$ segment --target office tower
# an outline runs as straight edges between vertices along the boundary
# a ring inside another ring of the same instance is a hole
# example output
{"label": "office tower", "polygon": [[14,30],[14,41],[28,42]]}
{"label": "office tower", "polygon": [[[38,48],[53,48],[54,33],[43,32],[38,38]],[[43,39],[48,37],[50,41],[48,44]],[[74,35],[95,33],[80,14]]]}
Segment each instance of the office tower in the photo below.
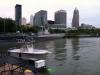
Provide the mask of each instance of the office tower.
{"label": "office tower", "polygon": [[31,24],[33,27],[33,23],[34,19],[33,21],[34,18],[32,14],[30,17],[30,26]]}
{"label": "office tower", "polygon": [[55,14],[55,24],[66,24],[66,17],[67,15],[65,10],[58,10],[60,11],[56,11]]}
{"label": "office tower", "polygon": [[41,27],[45,27],[47,24],[47,11],[45,10],[40,10],[39,12],[35,13],[34,20],[34,25],[40,26]]}
{"label": "office tower", "polygon": [[26,25],[26,18],[22,18],[21,26],[22,25]]}
{"label": "office tower", "polygon": [[18,4],[16,4],[15,9],[15,19],[16,25],[21,25],[22,13],[22,6]]}
{"label": "office tower", "polygon": [[72,23],[72,27],[76,27],[75,28],[79,27],[79,12],[77,8],[75,8],[73,15]]}

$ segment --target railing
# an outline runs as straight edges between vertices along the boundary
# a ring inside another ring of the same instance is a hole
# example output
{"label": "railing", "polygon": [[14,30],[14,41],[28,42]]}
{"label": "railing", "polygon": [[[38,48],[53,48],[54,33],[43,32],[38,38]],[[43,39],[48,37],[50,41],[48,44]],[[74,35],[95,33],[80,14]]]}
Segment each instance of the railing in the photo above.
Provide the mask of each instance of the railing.
{"label": "railing", "polygon": [[8,70],[4,70],[0,72],[0,75],[24,75],[24,71],[25,70],[21,69],[21,67],[16,67],[18,68],[12,69],[12,68]]}

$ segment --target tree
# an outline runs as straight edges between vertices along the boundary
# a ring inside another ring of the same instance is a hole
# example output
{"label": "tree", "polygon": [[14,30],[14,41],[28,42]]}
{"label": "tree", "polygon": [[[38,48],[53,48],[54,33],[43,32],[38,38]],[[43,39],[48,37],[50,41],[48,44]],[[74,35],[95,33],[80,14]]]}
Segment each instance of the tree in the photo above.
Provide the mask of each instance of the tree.
{"label": "tree", "polygon": [[37,26],[34,26],[31,28],[32,32],[37,33],[41,30],[41,27]]}
{"label": "tree", "polygon": [[13,19],[7,18],[0,18],[0,31],[1,33],[10,32],[16,32],[16,26],[15,21],[11,20]]}
{"label": "tree", "polygon": [[3,20],[6,20],[4,21],[5,23],[5,32],[16,32],[16,26],[15,21],[11,20],[13,19],[8,18]]}
{"label": "tree", "polygon": [[52,33],[65,33],[66,31],[62,29],[49,29],[49,32]]}
{"label": "tree", "polygon": [[4,32],[4,23],[2,18],[0,18],[0,31],[1,33]]}

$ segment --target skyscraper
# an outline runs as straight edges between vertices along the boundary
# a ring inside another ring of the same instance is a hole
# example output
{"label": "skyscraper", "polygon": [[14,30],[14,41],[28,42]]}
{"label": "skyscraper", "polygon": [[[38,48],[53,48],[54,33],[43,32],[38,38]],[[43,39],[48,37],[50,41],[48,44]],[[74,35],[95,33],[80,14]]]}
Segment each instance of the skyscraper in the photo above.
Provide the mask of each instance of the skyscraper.
{"label": "skyscraper", "polygon": [[16,4],[15,9],[15,19],[16,25],[21,25],[22,13],[22,6],[18,4]]}
{"label": "skyscraper", "polygon": [[65,10],[58,10],[60,11],[56,11],[55,14],[55,24],[66,24],[66,17],[67,15]]}
{"label": "skyscraper", "polygon": [[30,26],[31,24],[33,27],[33,23],[34,19],[33,21],[34,18],[32,14],[30,17]]}
{"label": "skyscraper", "polygon": [[22,25],[26,25],[26,18],[23,17],[21,21],[22,21],[21,24]]}
{"label": "skyscraper", "polygon": [[79,12],[77,8],[75,8],[73,15],[72,23],[72,27],[76,27],[75,28],[79,27]]}
{"label": "skyscraper", "polygon": [[47,25],[48,21],[47,23],[47,11],[45,10],[40,10],[39,12],[35,13],[34,20],[34,25],[41,26],[41,27]]}

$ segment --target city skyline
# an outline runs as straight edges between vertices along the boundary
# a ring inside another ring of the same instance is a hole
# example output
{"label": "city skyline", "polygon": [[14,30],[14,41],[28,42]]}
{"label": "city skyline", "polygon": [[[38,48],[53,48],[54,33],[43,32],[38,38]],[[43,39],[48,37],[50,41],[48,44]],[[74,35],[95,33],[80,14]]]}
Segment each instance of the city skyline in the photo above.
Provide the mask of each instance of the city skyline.
{"label": "city skyline", "polygon": [[40,10],[47,10],[48,12],[48,20],[54,20],[54,12],[58,10],[66,10],[68,15],[67,20],[67,26],[70,27],[71,27],[71,24],[73,15],[73,11],[75,8],[76,7],[77,7],[80,13],[80,23],[84,23],[93,25],[97,27],[100,27],[100,21],[99,23],[100,17],[99,18],[100,14],[100,9],[99,11],[100,5],[99,6],[100,1],[98,0],[87,0],[89,1],[85,0],[69,0],[71,1],[67,0],[66,1],[64,0],[58,0],[60,1],[56,0],[3,0],[1,4],[0,2],[1,7],[0,5],[0,17],[8,17],[13,19],[15,18],[14,15],[15,15],[14,12],[14,6],[17,4],[21,4],[22,6],[22,17],[25,17],[28,21],[29,23],[30,17],[31,14],[35,15],[33,14],[37,12]]}

